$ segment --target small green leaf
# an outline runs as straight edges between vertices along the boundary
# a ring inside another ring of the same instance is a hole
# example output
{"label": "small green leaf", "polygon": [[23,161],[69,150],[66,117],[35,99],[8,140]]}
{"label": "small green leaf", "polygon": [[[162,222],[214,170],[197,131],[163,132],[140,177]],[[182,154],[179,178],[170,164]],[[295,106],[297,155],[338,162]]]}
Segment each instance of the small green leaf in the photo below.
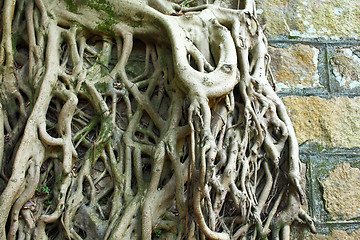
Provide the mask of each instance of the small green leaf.
{"label": "small green leaf", "polygon": [[162,232],[159,228],[158,230],[155,230],[154,233],[156,237],[160,237]]}
{"label": "small green leaf", "polygon": [[44,185],[42,187],[42,192],[46,193],[48,196],[50,193],[50,188],[48,186]]}

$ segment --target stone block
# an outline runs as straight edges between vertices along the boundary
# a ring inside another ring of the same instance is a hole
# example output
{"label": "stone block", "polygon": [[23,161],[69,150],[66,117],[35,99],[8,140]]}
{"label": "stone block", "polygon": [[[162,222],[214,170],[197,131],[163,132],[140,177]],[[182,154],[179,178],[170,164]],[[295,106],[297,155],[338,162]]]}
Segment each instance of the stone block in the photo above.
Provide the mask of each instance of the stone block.
{"label": "stone block", "polygon": [[345,231],[343,230],[339,230],[335,229],[331,231],[331,234],[327,235],[319,234],[313,235],[309,235],[307,238],[306,236],[306,240],[359,240],[360,238],[360,229],[356,230],[349,234]]}
{"label": "stone block", "polygon": [[360,39],[360,17],[360,1],[356,0],[320,0],[316,1],[310,0],[256,0],[258,17],[261,24],[266,24],[266,29],[265,33],[271,38],[276,38],[280,36],[285,36],[291,38],[295,38],[299,37],[306,38],[319,38],[332,39],[336,40],[342,38]]}
{"label": "stone block", "polygon": [[301,160],[306,163],[307,167],[307,192],[309,207],[309,213],[315,220],[317,231],[322,234],[330,234],[330,230],[334,229],[345,230],[349,232],[359,229],[360,225],[359,217],[360,211],[357,206],[360,205],[358,197],[359,193],[355,192],[360,183],[360,160],[360,151],[353,149],[325,149],[318,153],[302,153],[300,156]]}
{"label": "stone block", "polygon": [[319,82],[318,63],[319,50],[317,48],[306,45],[300,44],[295,44],[288,48],[274,47],[269,47],[269,53],[271,57],[271,62],[270,67],[272,71],[274,78],[277,91],[280,92],[291,90],[322,87]]}
{"label": "stone block", "polygon": [[334,221],[339,219],[348,220],[360,217],[360,169],[356,168],[352,168],[349,163],[342,163],[337,166],[333,171],[330,171],[329,176],[324,180],[320,182],[323,188],[323,197],[325,201],[325,207],[328,212]]}
{"label": "stone block", "polygon": [[360,97],[349,98],[347,97],[333,97],[329,99],[317,97],[317,96],[304,97],[294,96],[287,96],[282,98],[284,103],[287,107],[288,113],[293,123],[297,137],[300,145],[306,142],[314,142],[319,144],[326,148],[333,148],[338,147],[349,148],[360,147],[360,103]]}
{"label": "stone block", "polygon": [[336,48],[332,54],[332,56],[330,59],[330,64],[332,76],[332,86],[333,90],[338,91],[346,90],[349,91],[360,91],[360,47],[354,47],[352,48]]}

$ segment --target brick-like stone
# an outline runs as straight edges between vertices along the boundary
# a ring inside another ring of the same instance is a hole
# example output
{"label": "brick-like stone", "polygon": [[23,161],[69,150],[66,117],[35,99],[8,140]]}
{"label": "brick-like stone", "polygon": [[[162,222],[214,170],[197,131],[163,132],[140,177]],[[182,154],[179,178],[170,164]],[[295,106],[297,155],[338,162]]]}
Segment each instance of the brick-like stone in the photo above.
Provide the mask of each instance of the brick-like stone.
{"label": "brick-like stone", "polygon": [[324,190],[323,197],[325,201],[325,207],[334,221],[335,220],[341,219],[344,220],[348,220],[353,218],[360,217],[360,169],[356,168],[352,168],[349,163],[344,163],[337,166],[337,168],[330,172],[328,177],[324,180],[320,182]]}
{"label": "brick-like stone", "polygon": [[308,141],[319,143],[327,148],[340,147],[347,148],[360,147],[360,103],[360,97],[349,98],[345,97],[333,97],[329,99],[312,96],[313,97],[286,96],[288,97],[283,97],[283,102],[287,107],[289,115],[293,123],[296,134],[300,145]]}
{"label": "brick-like stone", "polygon": [[355,47],[353,48],[341,48],[337,49],[333,56],[330,60],[331,65],[331,69],[335,80],[334,87],[338,88],[349,89],[360,89],[360,47]]}
{"label": "brick-like stone", "polygon": [[317,71],[319,50],[316,48],[301,44],[295,44],[289,48],[285,48],[269,47],[269,53],[271,57],[271,67],[274,77],[277,90],[281,92],[282,91],[298,89],[310,88],[315,87],[320,87],[318,69]]}
{"label": "brick-like stone", "polygon": [[333,229],[331,235],[320,235],[322,234],[311,235],[305,239],[308,240],[359,240],[360,238],[360,229],[352,232],[353,233],[349,234],[345,231],[343,230],[339,230]]}
{"label": "brick-like stone", "polygon": [[316,0],[318,1],[308,0],[256,0],[257,6],[257,10],[261,24],[266,24],[266,33],[270,38],[274,38],[280,35],[291,37],[317,38],[322,37],[328,39],[351,38],[356,39],[360,39],[360,17],[360,0]]}

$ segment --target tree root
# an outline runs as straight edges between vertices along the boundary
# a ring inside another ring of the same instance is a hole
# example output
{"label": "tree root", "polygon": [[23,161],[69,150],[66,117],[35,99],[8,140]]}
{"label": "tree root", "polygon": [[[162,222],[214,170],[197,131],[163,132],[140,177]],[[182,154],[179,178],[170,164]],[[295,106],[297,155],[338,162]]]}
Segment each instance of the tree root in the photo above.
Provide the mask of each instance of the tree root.
{"label": "tree root", "polygon": [[[100,7],[93,3],[77,4],[64,1],[59,5],[41,0],[5,1],[3,6],[0,51],[0,97],[0,168],[6,187],[0,190],[0,239],[152,239],[156,237],[172,239],[265,239],[271,235],[273,239],[289,239],[290,227],[295,220],[307,224],[315,232],[313,220],[306,214],[306,202],[296,137],[285,107],[268,81],[270,57],[267,52],[267,42],[256,19],[254,1],[239,1],[240,10],[222,8],[220,1],[200,6],[182,6],[165,0],[147,1],[108,1]],[[134,72],[134,60],[139,68]]]}

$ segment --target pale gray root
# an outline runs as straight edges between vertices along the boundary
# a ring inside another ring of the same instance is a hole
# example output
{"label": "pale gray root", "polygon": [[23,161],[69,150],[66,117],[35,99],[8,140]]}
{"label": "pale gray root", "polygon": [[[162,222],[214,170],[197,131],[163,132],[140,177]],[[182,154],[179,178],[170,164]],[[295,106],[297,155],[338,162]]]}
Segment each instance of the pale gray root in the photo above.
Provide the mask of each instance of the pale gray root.
{"label": "pale gray root", "polygon": [[296,221],[306,223],[315,232],[313,220],[306,214],[306,199],[296,137],[285,107],[268,82],[270,57],[267,51],[267,41],[256,18],[254,0],[237,1],[235,9],[223,9],[221,1],[200,1],[130,0],[80,3],[76,1],[4,0],[1,13],[0,74],[0,160],[1,180],[6,186],[0,189],[0,239],[7,239],[222,239],[289,239],[292,223]]}

